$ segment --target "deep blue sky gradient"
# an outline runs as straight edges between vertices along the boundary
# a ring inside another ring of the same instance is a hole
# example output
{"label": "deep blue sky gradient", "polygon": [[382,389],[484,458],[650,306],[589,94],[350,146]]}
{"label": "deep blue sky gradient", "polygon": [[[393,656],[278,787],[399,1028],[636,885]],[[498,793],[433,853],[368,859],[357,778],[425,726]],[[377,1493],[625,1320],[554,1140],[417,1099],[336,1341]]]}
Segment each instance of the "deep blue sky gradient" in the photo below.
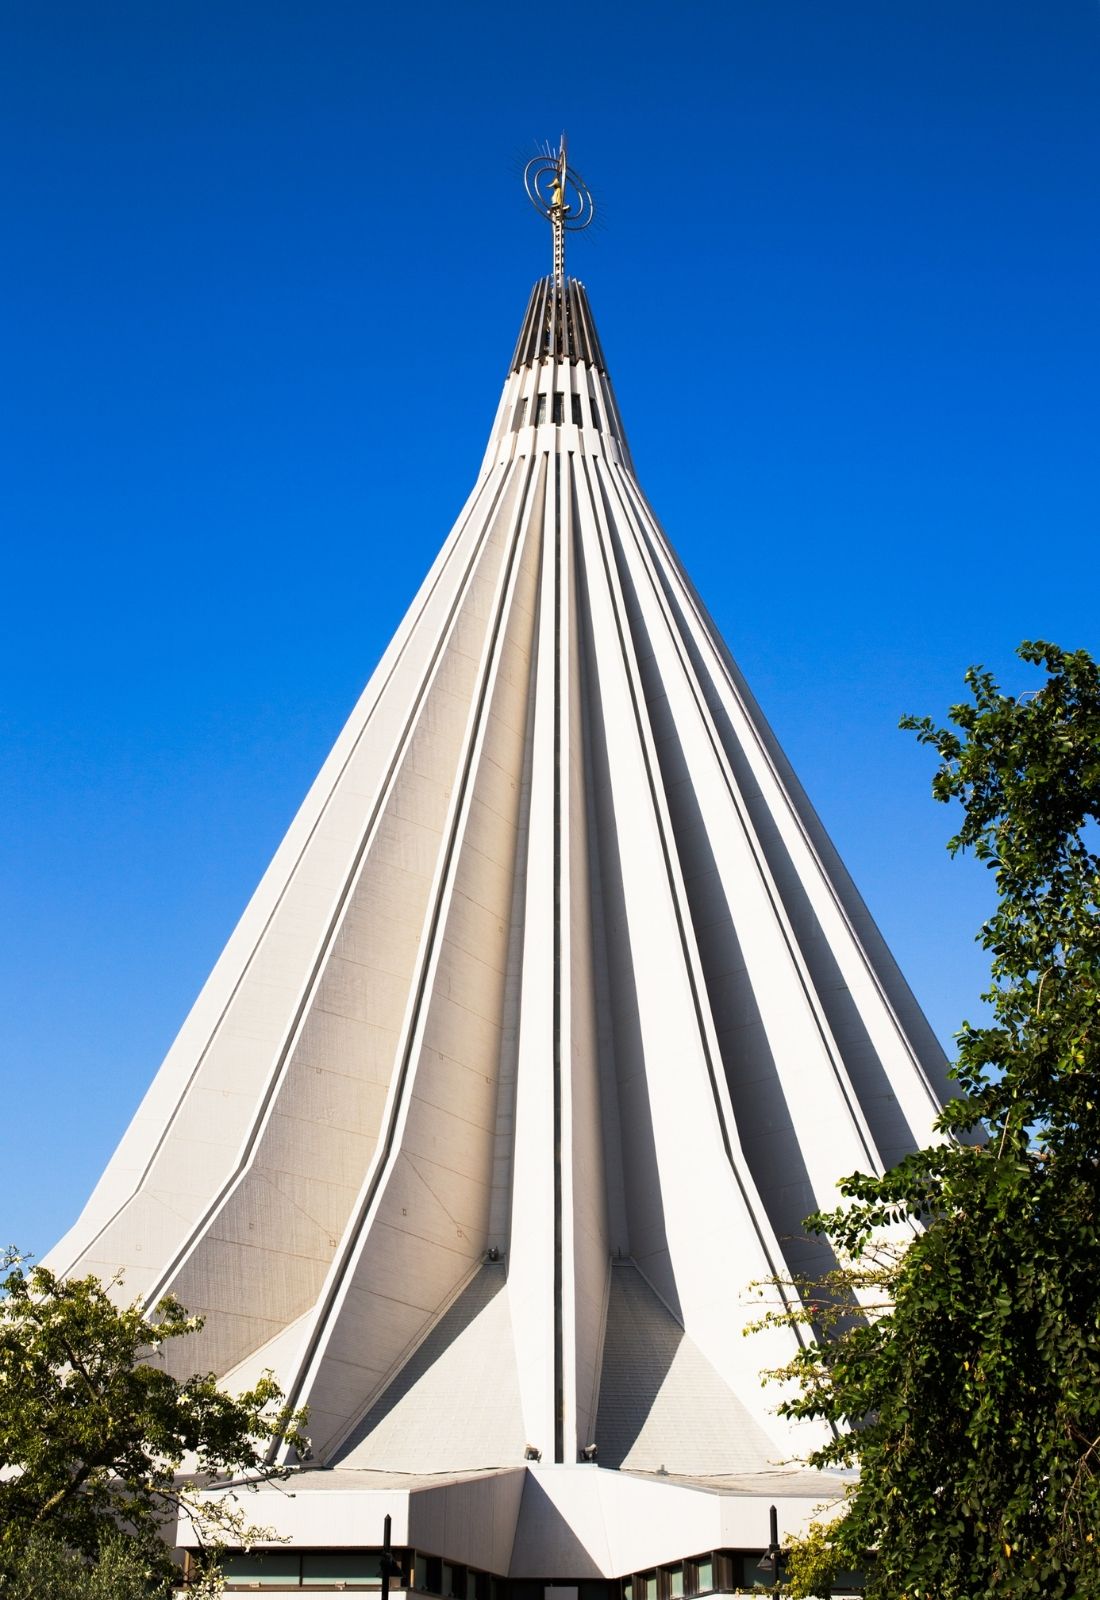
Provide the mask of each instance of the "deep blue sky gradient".
{"label": "deep blue sky gradient", "polygon": [[974,1009],[985,966],[972,938],[988,897],[983,873],[943,853],[951,817],[927,798],[932,759],[895,727],[904,710],[943,712],[976,659],[1029,686],[1011,651],[1024,635],[1097,649],[1100,374],[1100,9],[1094,0],[737,0],[723,5],[536,7],[210,1],[13,3],[0,16],[0,317],[4,321],[0,509],[4,529],[1,986],[6,1125],[0,1181],[0,1235],[42,1252],[75,1216],[472,483],[531,281],[549,267],[549,240],[519,187],[523,160],[562,128],[601,205],[601,227],[572,250],[570,268],[588,284],[641,478],[943,1039]]}

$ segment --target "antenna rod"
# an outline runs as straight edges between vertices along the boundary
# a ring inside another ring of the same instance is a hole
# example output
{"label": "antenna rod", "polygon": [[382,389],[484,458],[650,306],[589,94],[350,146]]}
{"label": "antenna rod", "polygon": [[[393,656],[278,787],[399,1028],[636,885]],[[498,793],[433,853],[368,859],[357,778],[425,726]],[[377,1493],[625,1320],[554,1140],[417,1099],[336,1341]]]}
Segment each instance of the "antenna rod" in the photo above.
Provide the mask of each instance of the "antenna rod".
{"label": "antenna rod", "polygon": [[566,151],[566,138],[563,131],[560,142],[556,176],[552,188],[551,210],[553,231],[554,287],[560,290],[564,287],[564,219],[567,208],[565,197],[567,166]]}

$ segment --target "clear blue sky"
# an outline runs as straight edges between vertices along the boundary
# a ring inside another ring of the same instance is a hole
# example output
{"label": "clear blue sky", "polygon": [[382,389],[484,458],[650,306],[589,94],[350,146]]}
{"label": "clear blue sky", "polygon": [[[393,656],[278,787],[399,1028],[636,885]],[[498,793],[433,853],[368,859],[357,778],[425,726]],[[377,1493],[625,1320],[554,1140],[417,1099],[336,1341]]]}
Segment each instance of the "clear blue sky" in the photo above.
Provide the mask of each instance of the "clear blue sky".
{"label": "clear blue sky", "polygon": [[21,0],[0,18],[0,312],[4,325],[0,510],[4,529],[1,1045],[7,1130],[0,1179],[0,1234],[41,1253],[77,1213],[472,482],[531,281],[548,268],[548,242],[518,183],[524,158],[563,127],[607,223],[570,258],[589,287],[641,478],[944,1040],[974,1006],[985,965],[972,943],[987,884],[943,853],[950,817],[927,798],[931,758],[895,729],[902,711],[943,711],[976,659],[1027,685],[1011,649],[1025,635],[1097,649],[1100,375],[1100,9],[1094,0],[726,0],[726,4],[523,6],[198,0],[188,4]]}

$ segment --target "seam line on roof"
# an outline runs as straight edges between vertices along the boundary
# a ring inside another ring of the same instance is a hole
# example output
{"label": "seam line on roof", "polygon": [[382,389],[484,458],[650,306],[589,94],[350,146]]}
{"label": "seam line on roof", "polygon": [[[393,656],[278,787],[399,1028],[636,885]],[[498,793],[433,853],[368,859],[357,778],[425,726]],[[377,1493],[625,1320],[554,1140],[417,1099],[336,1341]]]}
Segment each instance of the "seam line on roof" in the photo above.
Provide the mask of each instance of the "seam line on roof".
{"label": "seam line on roof", "polygon": [[563,1213],[562,1153],[563,1122],[562,1111],[562,854],[561,843],[562,805],[561,781],[562,667],[561,633],[562,621],[562,456],[555,451],[554,500],[553,594],[554,616],[553,793],[554,830],[553,839],[553,1054],[554,1244],[554,1371],[555,1393],[555,1462],[564,1463]]}

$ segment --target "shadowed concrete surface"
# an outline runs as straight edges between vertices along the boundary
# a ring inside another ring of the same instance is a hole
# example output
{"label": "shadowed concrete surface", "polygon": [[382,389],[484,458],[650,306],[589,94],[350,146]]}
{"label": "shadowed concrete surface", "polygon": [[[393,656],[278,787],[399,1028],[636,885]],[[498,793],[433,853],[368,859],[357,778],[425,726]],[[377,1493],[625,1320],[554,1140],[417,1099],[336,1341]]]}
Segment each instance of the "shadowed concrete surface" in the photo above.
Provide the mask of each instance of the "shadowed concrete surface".
{"label": "shadowed concrete surface", "polygon": [[483,1266],[442,1316],[337,1453],[336,1466],[412,1473],[427,1459],[443,1472],[517,1464],[523,1459],[524,1436],[504,1266]]}
{"label": "shadowed concrete surface", "polygon": [[612,1269],[596,1435],[601,1466],[655,1472],[664,1466],[670,1474],[755,1473],[770,1466],[776,1453],[773,1445],[690,1339],[635,1266],[623,1262]]}

